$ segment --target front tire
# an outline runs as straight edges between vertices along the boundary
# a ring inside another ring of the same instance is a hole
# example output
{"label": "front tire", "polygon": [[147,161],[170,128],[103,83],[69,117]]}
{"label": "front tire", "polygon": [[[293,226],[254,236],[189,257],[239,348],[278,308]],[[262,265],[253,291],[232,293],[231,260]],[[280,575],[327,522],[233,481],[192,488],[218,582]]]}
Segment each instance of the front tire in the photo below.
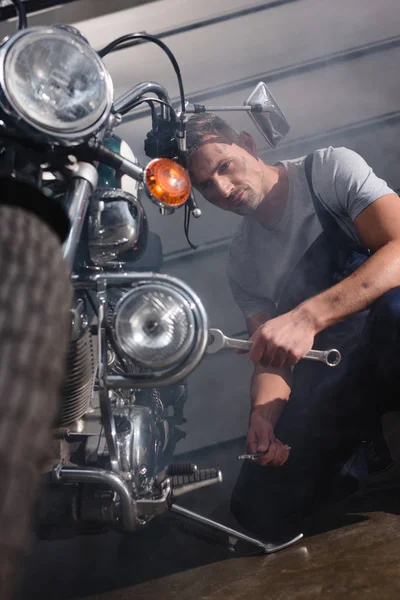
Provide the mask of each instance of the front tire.
{"label": "front tire", "polygon": [[10,598],[23,561],[28,541],[33,506],[37,496],[41,474],[49,455],[52,426],[56,417],[65,367],[70,328],[71,287],[69,269],[63,258],[59,239],[49,226],[32,213],[13,206],[0,205],[0,480],[2,484],[0,494],[0,598],[6,600]]}

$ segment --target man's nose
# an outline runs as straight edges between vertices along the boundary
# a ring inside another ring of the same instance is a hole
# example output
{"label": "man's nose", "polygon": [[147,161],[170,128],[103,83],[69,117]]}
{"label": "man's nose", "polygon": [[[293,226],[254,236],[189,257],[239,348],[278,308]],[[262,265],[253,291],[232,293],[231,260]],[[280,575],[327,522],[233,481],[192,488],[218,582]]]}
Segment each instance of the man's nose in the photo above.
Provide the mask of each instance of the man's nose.
{"label": "man's nose", "polygon": [[225,178],[221,177],[223,178],[218,178],[216,185],[218,193],[224,198],[228,198],[233,190],[234,186],[233,185],[229,180],[230,179]]}

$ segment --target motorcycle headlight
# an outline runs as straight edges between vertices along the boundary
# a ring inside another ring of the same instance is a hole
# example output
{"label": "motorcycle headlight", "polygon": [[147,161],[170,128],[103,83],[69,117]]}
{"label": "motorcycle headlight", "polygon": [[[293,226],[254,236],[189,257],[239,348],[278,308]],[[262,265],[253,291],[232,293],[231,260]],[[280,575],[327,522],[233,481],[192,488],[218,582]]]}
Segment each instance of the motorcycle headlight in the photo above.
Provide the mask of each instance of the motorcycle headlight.
{"label": "motorcycle headlight", "polygon": [[188,355],[195,341],[196,325],[190,301],[180,291],[165,283],[145,283],[127,293],[119,302],[115,308],[114,317],[114,332],[117,343],[125,353],[143,367],[155,369],[163,369],[178,364]]}
{"label": "motorcycle headlight", "polygon": [[4,44],[0,52],[0,65],[1,87],[8,104],[21,120],[41,132],[69,141],[79,140],[97,129],[109,115],[112,104],[113,89],[110,77],[97,53],[80,37],[69,31],[58,28],[37,27],[19,32]]}

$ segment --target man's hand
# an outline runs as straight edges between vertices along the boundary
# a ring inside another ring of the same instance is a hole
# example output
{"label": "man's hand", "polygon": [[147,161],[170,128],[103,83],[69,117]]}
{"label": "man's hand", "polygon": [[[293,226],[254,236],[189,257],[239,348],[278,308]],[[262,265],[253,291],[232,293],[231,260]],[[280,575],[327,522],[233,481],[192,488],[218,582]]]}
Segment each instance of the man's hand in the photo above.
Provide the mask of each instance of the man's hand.
{"label": "man's hand", "polygon": [[250,339],[253,343],[250,353],[251,360],[255,363],[259,363],[266,367],[270,366],[278,368],[294,365],[310,351],[313,345],[315,336],[318,331],[317,327],[308,313],[301,306],[285,314],[269,320],[259,327],[255,332]]}
{"label": "man's hand", "polygon": [[253,454],[268,451],[259,460],[259,464],[263,466],[281,466],[285,463],[289,456],[290,448],[275,438],[273,426],[264,413],[264,406],[258,406],[251,411],[249,425],[247,436],[247,451]]}

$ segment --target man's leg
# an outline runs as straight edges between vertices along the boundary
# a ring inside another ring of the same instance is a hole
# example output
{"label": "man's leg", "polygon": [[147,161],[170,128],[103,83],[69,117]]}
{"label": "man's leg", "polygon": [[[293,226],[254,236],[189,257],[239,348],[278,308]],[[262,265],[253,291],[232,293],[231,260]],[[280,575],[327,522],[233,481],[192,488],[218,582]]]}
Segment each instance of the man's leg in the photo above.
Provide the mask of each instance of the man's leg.
{"label": "man's leg", "polygon": [[[372,306],[366,319],[353,319],[349,325],[354,329],[347,341],[352,342],[352,351],[343,353],[343,361],[337,369],[324,370],[324,366],[302,361],[296,368],[295,384],[291,397],[276,429],[277,437],[292,447],[289,459],[283,467],[264,467],[248,462],[243,467],[232,496],[232,510],[238,521],[249,530],[268,539],[279,538],[299,530],[301,520],[317,508],[319,492],[325,481],[331,477],[351,455],[364,438],[372,439],[379,429],[380,417],[385,412],[399,409],[400,389],[400,286],[386,293]],[[319,347],[329,347],[340,329],[340,325],[321,337]],[[340,348],[346,348],[347,342],[344,334]],[[354,340],[357,336],[360,342],[355,347]],[[348,331],[346,322],[342,331]]]}
{"label": "man's leg", "polygon": [[[400,354],[400,286],[387,292],[372,305],[366,324],[360,337],[359,354],[360,374],[359,378],[361,387],[369,391],[363,395],[372,403],[376,403],[380,414],[390,411],[398,411],[400,407],[399,402],[400,376],[399,366]],[[364,447],[368,470],[368,474],[377,474],[394,463],[382,431],[380,419],[375,429],[371,434]]]}
{"label": "man's leg", "polygon": [[[291,447],[290,457],[284,467],[260,467],[257,463],[245,462],[232,496],[231,508],[239,523],[247,529],[267,539],[277,540],[300,531],[301,521],[318,507],[322,488],[342,466],[369,432],[374,429],[379,419],[375,404],[366,400],[367,391],[362,384],[360,373],[362,358],[356,347],[354,340],[360,337],[365,321],[365,317],[351,319],[347,324],[332,328],[317,340],[315,346],[322,348],[332,347],[332,339],[341,338],[341,348],[348,348],[339,367],[332,369],[320,364],[302,360],[296,367],[291,397],[275,431],[277,437]],[[357,490],[357,481],[348,479],[349,491]]]}
{"label": "man's leg", "polygon": [[[341,339],[339,347],[345,349],[341,366],[327,370],[324,366],[303,361],[297,365],[293,391],[287,406],[276,428],[277,437],[292,447],[289,459],[283,467],[264,467],[248,462],[243,467],[232,496],[232,510],[238,521],[246,528],[267,538],[274,539],[298,530],[302,518],[317,508],[319,492],[325,481],[331,477],[351,455],[363,439],[373,439],[380,427],[380,417],[384,412],[400,409],[400,286],[384,294],[371,308],[367,316],[357,316],[323,333],[315,347],[330,348],[336,339]],[[351,344],[352,350],[345,351]]]}

